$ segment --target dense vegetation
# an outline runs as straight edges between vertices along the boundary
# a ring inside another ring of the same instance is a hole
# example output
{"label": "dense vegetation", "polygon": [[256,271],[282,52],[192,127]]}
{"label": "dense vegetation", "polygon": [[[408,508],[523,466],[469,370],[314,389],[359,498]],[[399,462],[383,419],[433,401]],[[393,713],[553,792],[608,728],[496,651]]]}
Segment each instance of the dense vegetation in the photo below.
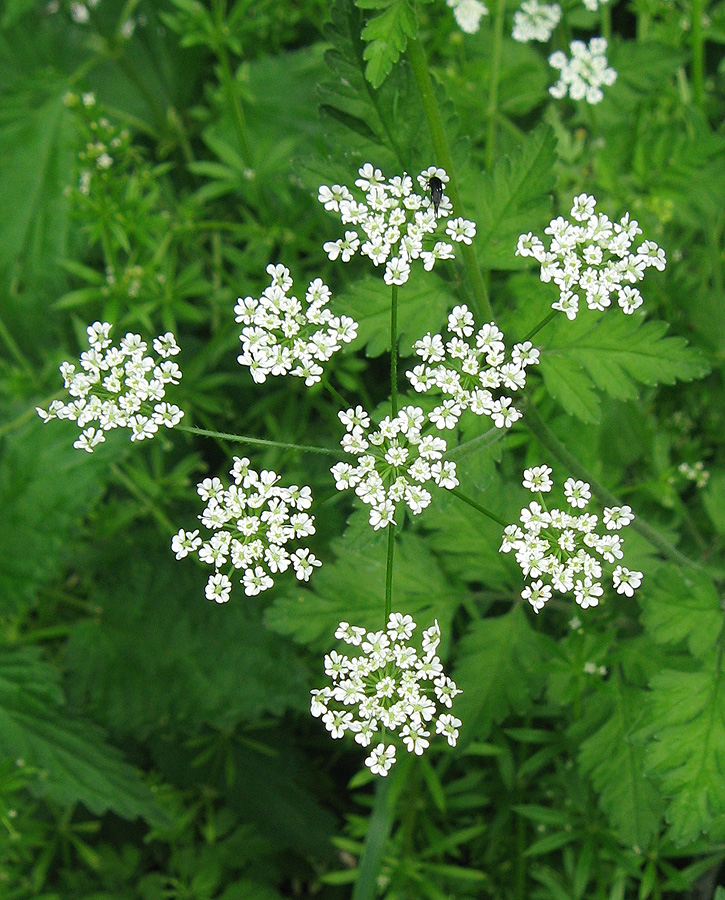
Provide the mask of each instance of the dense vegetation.
{"label": "dense vegetation", "polygon": [[[565,0],[537,41],[528,39],[518,0],[492,0],[486,15],[475,0],[208,0],[4,1],[0,15],[0,485],[4,518],[0,534],[0,896],[9,900],[274,900],[280,898],[563,900],[725,897],[725,690],[725,477],[723,379],[725,363],[725,2],[702,0]],[[329,468],[345,458],[340,412],[361,404],[376,423],[412,404],[434,418],[438,398],[414,389],[405,374],[422,362],[415,343],[446,331],[451,311],[465,303],[479,328],[494,320],[510,348],[529,339],[541,356],[511,393],[522,416],[507,418],[505,403],[441,428],[458,483],[425,461],[426,490],[390,501],[396,525],[335,484]],[[397,763],[381,778],[349,733],[336,741],[310,712],[310,689],[322,689],[340,621],[377,631],[393,610],[441,633],[440,660],[458,688],[443,735],[397,743]],[[234,582],[228,604],[204,599],[209,567],[169,549],[179,530],[201,527],[197,482],[218,478],[228,487],[233,458],[248,456],[255,471],[275,470],[283,486],[311,487],[316,530],[302,541],[322,567],[303,555],[260,590]],[[79,428],[71,421],[42,422],[35,410],[70,402],[57,368],[88,350],[88,325],[112,324],[111,341],[172,333],[182,349],[168,399],[185,413],[181,423],[140,441],[112,428],[90,454],[74,447]],[[531,501],[521,473],[550,465],[557,492],[569,478],[591,484],[592,511],[632,509],[620,577],[552,592],[501,549],[504,531]],[[340,339],[320,378],[258,377],[243,363],[237,298],[257,298],[281,272],[268,265],[288,267],[298,297],[318,277],[331,289],[330,313],[357,322],[355,340]],[[635,218],[655,264],[632,262],[642,298],[570,308],[527,247],[553,241],[551,223],[584,194],[615,224]],[[408,173],[444,249],[397,257],[398,275],[358,253],[344,263],[339,206],[320,186],[353,186],[366,162],[390,179]],[[604,38],[611,75],[582,100],[548,91],[567,70],[571,41]],[[443,214],[476,223],[445,232]]]}

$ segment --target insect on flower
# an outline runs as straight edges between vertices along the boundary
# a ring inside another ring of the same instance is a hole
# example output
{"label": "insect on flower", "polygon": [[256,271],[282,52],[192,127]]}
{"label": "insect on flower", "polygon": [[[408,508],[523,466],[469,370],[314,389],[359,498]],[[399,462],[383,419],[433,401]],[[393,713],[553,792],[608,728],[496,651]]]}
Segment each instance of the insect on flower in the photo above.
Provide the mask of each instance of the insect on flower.
{"label": "insect on flower", "polygon": [[443,197],[444,183],[438,176],[433,176],[428,179],[428,186],[431,196],[431,200],[433,204],[436,217],[438,217],[438,210]]}

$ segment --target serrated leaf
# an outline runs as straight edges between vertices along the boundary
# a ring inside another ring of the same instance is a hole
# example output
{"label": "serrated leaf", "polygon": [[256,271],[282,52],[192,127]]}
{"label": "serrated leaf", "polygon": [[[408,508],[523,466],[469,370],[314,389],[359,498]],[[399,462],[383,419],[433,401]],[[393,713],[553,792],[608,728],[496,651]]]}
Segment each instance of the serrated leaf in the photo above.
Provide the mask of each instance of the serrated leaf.
{"label": "serrated leaf", "polygon": [[408,38],[414,37],[417,32],[417,25],[415,12],[409,0],[388,0],[387,9],[367,21],[362,31],[361,37],[366,44],[363,56],[367,63],[365,74],[368,81],[377,89],[381,85],[406,47]]}
{"label": "serrated leaf", "polygon": [[63,695],[59,688],[56,671],[41,660],[37,650],[26,648],[1,648],[0,653],[0,755],[13,759],[22,759],[25,765],[40,769],[43,775],[29,786],[39,796],[49,796],[61,804],[70,805],[81,802],[93,813],[100,815],[110,810],[125,818],[132,819],[141,816],[151,823],[166,824],[166,818],[156,805],[150,791],[133,768],[123,761],[119,752],[107,743],[98,727],[71,717],[62,710]]}
{"label": "serrated leaf", "polygon": [[462,640],[453,678],[463,693],[456,700],[456,716],[462,720],[462,740],[485,739],[494,724],[500,723],[513,712],[523,714],[543,688],[544,659],[541,638],[530,627],[527,619],[520,607],[516,607],[501,617],[487,617],[475,622]]}
{"label": "serrated leaf", "polygon": [[657,643],[676,645],[686,641],[689,650],[695,657],[704,658],[712,653],[717,644],[723,620],[723,606],[713,583],[706,575],[690,569],[685,570],[673,565],[667,565],[660,570],[651,586],[644,592],[643,601],[642,625]]}
{"label": "serrated leaf", "polygon": [[669,801],[665,817],[670,826],[667,836],[677,845],[689,844],[704,835],[721,841],[725,836],[725,791],[723,787],[725,776],[725,676],[717,659],[712,658],[712,665],[703,671],[689,672],[666,670],[651,679],[647,723],[640,736],[648,741],[646,748],[646,773],[660,779],[661,789]]}
{"label": "serrated leaf", "polygon": [[573,321],[557,321],[551,328],[544,331],[538,343],[542,350],[540,370],[548,389],[567,412],[585,422],[600,422],[600,407],[594,389],[602,391],[619,400],[632,400],[638,395],[637,384],[654,385],[688,381],[702,377],[709,371],[708,363],[699,351],[688,346],[683,338],[666,336],[668,326],[665,322],[636,320],[611,309],[595,317],[586,309]]}
{"label": "serrated leaf", "polygon": [[469,195],[474,207],[474,217],[477,223],[476,249],[486,269],[505,270],[522,268],[521,260],[515,254],[518,236],[536,228],[537,224],[546,220],[551,206],[551,196],[556,180],[554,165],[556,158],[556,141],[553,131],[548,126],[539,128],[524,138],[515,155],[499,159],[491,172],[482,174],[480,181],[471,187]]}
{"label": "serrated leaf", "polygon": [[[411,353],[413,342],[423,337],[429,331],[438,332],[452,301],[444,283],[434,275],[414,271],[406,284],[398,289],[398,327],[399,345],[406,356]],[[385,284],[381,276],[370,276],[359,280],[336,298],[336,310],[353,317],[359,324],[358,340],[364,341],[366,356],[374,357],[390,351],[391,286]]]}
{"label": "serrated leaf", "polygon": [[583,772],[589,775],[593,785],[599,796],[599,802],[621,842],[645,851],[658,831],[664,804],[652,781],[643,775],[644,747],[631,741],[631,736],[642,715],[645,696],[642,690],[622,682],[617,672],[613,672],[609,680],[584,700],[582,721],[575,724],[576,733],[589,735],[580,743],[579,760]]}
{"label": "serrated leaf", "polygon": [[[356,518],[356,523],[335,546],[337,557],[335,563],[327,563],[316,573],[312,590],[301,590],[276,600],[265,616],[266,623],[277,632],[291,636],[297,641],[323,648],[330,646],[336,626],[343,620],[372,629],[384,627],[382,599],[385,595],[386,535],[372,534],[365,510]],[[402,609],[413,616],[422,629],[437,617],[444,635],[449,635],[449,624],[453,613],[461,598],[451,585],[422,539],[411,533],[402,533],[396,541],[392,610]],[[366,541],[364,527],[369,533],[370,540]]]}

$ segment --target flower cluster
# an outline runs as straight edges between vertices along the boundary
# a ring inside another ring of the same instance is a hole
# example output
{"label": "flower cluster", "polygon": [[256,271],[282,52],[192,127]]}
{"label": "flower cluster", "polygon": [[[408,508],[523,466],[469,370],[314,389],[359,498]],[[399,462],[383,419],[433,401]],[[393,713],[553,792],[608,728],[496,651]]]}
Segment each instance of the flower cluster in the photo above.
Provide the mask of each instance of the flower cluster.
{"label": "flower cluster", "polygon": [[226,568],[228,572],[243,570],[241,581],[246,595],[252,596],[271,588],[274,583],[273,574],[285,572],[291,566],[299,580],[308,581],[314,568],[322,565],[307,547],[290,553],[286,546],[291,541],[315,534],[314,517],[304,512],[312,505],[311,488],[294,485],[287,488],[278,486],[279,476],[272,470],[253,471],[249,459],[234,457],[230,473],[234,483],[227,489],[218,477],[204,479],[197,487],[197,492],[207,505],[199,518],[203,526],[213,532],[209,540],[202,540],[198,529],[190,532],[181,529],[173,538],[171,546],[178,560],[196,552],[201,561],[214,567],[214,573],[208,579],[205,591],[207,599],[222,603],[229,601],[232,585],[229,575],[219,570]]}
{"label": "flower cluster", "polygon": [[463,410],[470,409],[477,415],[488,415],[497,427],[508,427],[520,417],[521,413],[513,407],[511,398],[501,394],[497,399],[492,392],[507,389],[515,392],[526,385],[526,366],[539,363],[539,351],[529,342],[514,345],[510,359],[506,359],[504,336],[494,323],[485,324],[475,335],[475,342],[470,341],[474,333],[474,317],[465,305],[455,306],[448,319],[448,330],[453,336],[445,344],[440,334],[428,334],[414,344],[414,349],[423,362],[406,374],[415,390],[421,393],[436,388],[449,397],[429,414],[430,419],[439,429],[454,428]]}
{"label": "flower cluster", "polygon": [[311,714],[322,719],[333,739],[340,739],[347,730],[354,734],[356,742],[368,748],[377,734],[386,739],[374,746],[365,762],[374,774],[386,776],[396,760],[396,745],[390,741],[396,733],[410,752],[420,756],[428,746],[434,718],[436,733],[445,735],[450,746],[456,746],[461,721],[451,714],[438,712],[438,704],[450,709],[454,698],[460,691],[445,673],[436,652],[441,637],[438,622],[423,632],[420,653],[408,644],[417,626],[410,615],[391,613],[385,631],[367,632],[364,628],[341,622],[335,634],[336,638],[359,649],[357,656],[348,656],[333,650],[324,659],[325,674],[331,679],[331,685],[312,691]]}
{"label": "flower cluster", "polygon": [[82,432],[72,446],[91,452],[99,444],[105,441],[105,432],[117,428],[130,428],[132,442],[153,437],[161,425],[170,428],[178,424],[184,414],[180,408],[164,400],[167,384],[177,384],[182,376],[179,366],[168,358],[181,352],[171,331],[153,340],[153,348],[159,358],[147,355],[147,345],[138,334],[127,333],[118,347],[111,346],[110,333],[112,326],[108,323],[96,322],[87,328],[89,348],[80,355],[80,370],[70,362],[61,363],[60,371],[71,400],[67,403],[57,400],[52,401],[48,409],[36,408],[39,416],[46,422],[56,418],[75,421]]}
{"label": "flower cluster", "polygon": [[[453,243],[432,240],[431,236],[436,233],[438,217],[448,218],[452,211],[450,201],[444,194],[431,191],[432,197],[413,192],[413,179],[406,174],[386,180],[381,170],[367,163],[360,168],[355,185],[359,190],[357,199],[350,189],[338,184],[319,187],[318,200],[329,210],[339,213],[342,224],[358,227],[365,237],[362,243],[357,229],[346,230],[344,238],[323,244],[330,260],[340,258],[347,263],[358,250],[377,266],[385,264],[384,282],[391,285],[401,285],[408,281],[412,261],[420,258],[426,270],[431,270],[438,259],[450,259],[455,257]],[[471,243],[476,232],[475,223],[461,218],[456,218],[447,222],[445,231],[449,241]],[[432,179],[438,179],[440,188],[450,180],[443,169],[432,166],[418,176],[418,184],[426,192]]]}
{"label": "flower cluster", "polygon": [[338,490],[353,488],[362,501],[371,506],[369,521],[375,531],[395,522],[395,505],[402,500],[413,514],[417,515],[430,504],[432,497],[424,485],[431,481],[442,488],[453,489],[458,485],[455,463],[441,459],[447,448],[446,442],[440,437],[424,433],[431,430],[430,421],[419,407],[406,406],[393,418],[385,417],[374,432],[365,433],[370,424],[370,418],[362,406],[338,414],[347,431],[340,444],[346,452],[358,457],[356,466],[340,461],[331,470]]}
{"label": "flower cluster", "polygon": [[576,39],[570,43],[571,59],[562,51],[555,51],[549,58],[550,65],[560,71],[559,81],[549,89],[551,95],[557,99],[563,99],[567,94],[574,100],[585,99],[587,103],[594,105],[603,99],[602,85],[607,86],[611,85],[616,81],[617,75],[616,71],[608,65],[606,57],[607,42],[605,38],[597,37],[591,39],[588,45]]}
{"label": "flower cluster", "polygon": [[587,10],[595,13],[598,9],[600,4],[603,6],[607,4],[610,0],[583,0],[583,3]]}
{"label": "flower cluster", "polygon": [[619,222],[613,222],[604,214],[596,212],[596,199],[583,193],[574,199],[570,215],[573,222],[558,216],[544,231],[552,237],[548,251],[539,237],[529,233],[520,236],[515,254],[534,258],[541,266],[540,277],[543,282],[553,281],[559,288],[560,296],[551,308],[564,312],[569,320],[575,319],[579,309],[580,295],[582,291],[589,309],[602,310],[611,305],[612,295],[616,293],[618,304],[627,315],[633,313],[643,302],[639,290],[632,285],[642,280],[646,269],[652,265],[662,272],[666,264],[665,253],[655,242],[645,241],[632,251],[633,238],[642,233],[636,220],[630,220],[628,212]]}
{"label": "flower cluster", "polygon": [[272,281],[259,298],[239,298],[234,310],[236,322],[245,324],[241,334],[242,352],[237,358],[239,363],[249,367],[253,380],[258,383],[264,382],[268,375],[275,376],[289,374],[303,378],[307,387],[320,381],[323,370],[321,363],[330,359],[343,343],[349,343],[356,337],[358,324],[348,316],[334,316],[327,307],[331,294],[330,289],[318,278],[311,282],[306,292],[304,304],[289,293],[294,283],[286,266],[269,264],[266,270]]}
{"label": "flower cluster", "polygon": [[453,9],[454,17],[458,25],[463,32],[470,34],[476,33],[479,30],[481,18],[489,13],[488,8],[479,0],[446,0],[448,6]]}
{"label": "flower cluster", "polygon": [[710,473],[705,469],[703,461],[696,461],[693,466],[687,462],[682,462],[677,468],[678,473],[684,476],[686,480],[694,482],[697,488],[702,488],[706,486],[710,477]]}
{"label": "flower cluster", "polygon": [[544,43],[549,40],[553,31],[561,20],[562,12],[559,3],[547,4],[541,3],[537,0],[524,0],[520,9],[514,13],[514,26],[511,37],[518,42],[538,41]]}
{"label": "flower cluster", "polygon": [[[537,578],[521,594],[538,613],[552,596],[552,589],[562,593],[574,592],[576,602],[584,609],[597,606],[603,593],[601,560],[614,564],[623,557],[622,539],[617,532],[631,523],[635,518],[629,506],[604,508],[603,523],[608,533],[600,534],[595,531],[598,521],[597,515],[583,512],[578,515],[558,508],[547,510],[542,496],[552,489],[551,467],[538,466],[524,471],[523,486],[539,496],[539,501],[533,501],[521,511],[520,525],[509,525],[505,529],[500,552],[515,551],[516,559],[525,577]],[[564,496],[572,510],[584,510],[591,499],[590,485],[569,477],[564,485]],[[642,582],[643,574],[617,564],[612,576],[614,587],[618,593],[631,597]]]}

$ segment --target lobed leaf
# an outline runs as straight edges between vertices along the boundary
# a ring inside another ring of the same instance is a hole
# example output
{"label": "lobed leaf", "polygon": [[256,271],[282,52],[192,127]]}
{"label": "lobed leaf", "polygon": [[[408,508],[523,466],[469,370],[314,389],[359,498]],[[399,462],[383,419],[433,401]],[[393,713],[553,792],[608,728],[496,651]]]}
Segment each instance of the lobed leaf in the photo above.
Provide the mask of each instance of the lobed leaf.
{"label": "lobed leaf", "polygon": [[601,415],[600,401],[595,392],[602,391],[618,400],[633,400],[639,395],[637,385],[671,384],[703,377],[710,368],[702,352],[688,346],[684,338],[667,336],[668,324],[656,321],[642,322],[611,309],[597,316],[583,309],[574,321],[559,320],[554,326],[544,331],[537,342],[542,349],[540,368],[547,389],[567,412],[588,423],[598,423]]}
{"label": "lobed leaf", "polygon": [[98,726],[73,718],[62,710],[63,695],[59,688],[57,671],[41,660],[36,649],[0,647],[0,755],[13,759],[21,759],[25,765],[40,769],[43,775],[30,785],[33,792],[70,806],[81,801],[93,813],[100,815],[110,810],[127,819],[142,817],[153,824],[165,824],[166,818],[154,802],[151,792],[134,769],[123,761],[120,753],[108,744]]}
{"label": "lobed leaf", "polygon": [[[368,20],[363,29],[361,36],[366,45],[363,56],[366,61],[365,76],[374,88],[379,88],[406,47],[408,38],[414,37],[418,31],[415,11],[409,0],[383,0],[386,7],[382,12]],[[380,9],[384,4],[374,0],[374,4],[367,0],[357,0],[357,6],[362,7],[373,6]]]}
{"label": "lobed leaf", "polygon": [[658,832],[664,804],[652,781],[644,776],[644,746],[630,741],[633,731],[641,720],[645,696],[642,690],[625,683],[615,669],[607,681],[585,699],[582,721],[575,724],[576,733],[589,734],[580,744],[579,761],[583,772],[588,774],[599,797],[599,803],[623,844],[647,850]]}

